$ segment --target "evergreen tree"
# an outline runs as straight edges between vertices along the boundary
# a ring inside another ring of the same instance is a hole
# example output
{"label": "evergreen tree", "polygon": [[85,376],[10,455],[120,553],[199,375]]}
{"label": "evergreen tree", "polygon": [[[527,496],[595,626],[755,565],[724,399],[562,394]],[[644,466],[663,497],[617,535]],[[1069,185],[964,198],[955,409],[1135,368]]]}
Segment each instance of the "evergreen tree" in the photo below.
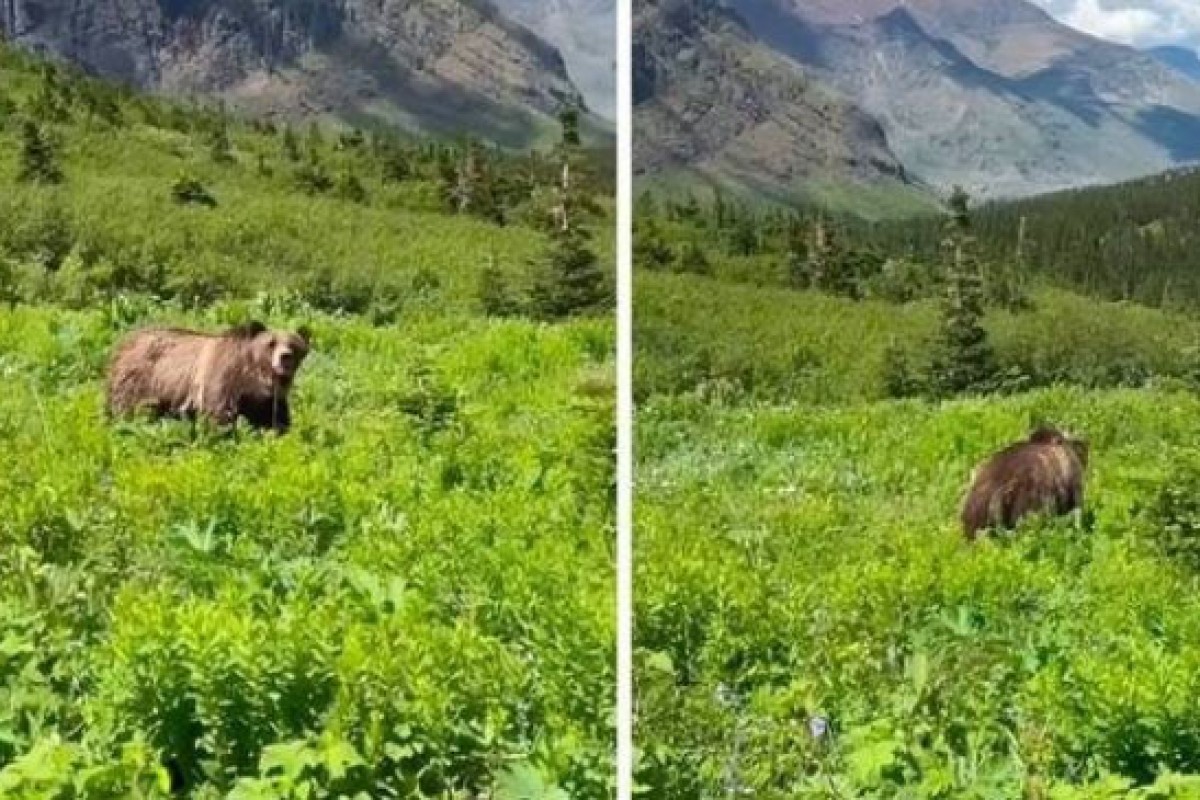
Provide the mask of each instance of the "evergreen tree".
{"label": "evergreen tree", "polygon": [[434,160],[437,177],[438,190],[444,206],[449,212],[456,212],[458,208],[458,188],[459,174],[458,165],[453,152],[447,148],[440,148],[434,156]]}
{"label": "evergreen tree", "polygon": [[78,101],[88,115],[89,119],[98,121],[110,127],[118,127],[124,124],[119,92],[115,87],[100,81],[86,81],[80,85]]}
{"label": "evergreen tree", "polygon": [[495,222],[504,222],[500,206],[497,200],[494,181],[486,153],[478,143],[472,140],[466,144],[458,165],[452,196],[455,212],[461,214],[468,214]]}
{"label": "evergreen tree", "polygon": [[731,209],[725,199],[723,191],[718,187],[714,190],[713,211],[713,215],[717,230],[723,230],[730,226],[731,220]]}
{"label": "evergreen tree", "polygon": [[347,169],[342,172],[339,178],[336,189],[337,196],[351,202],[365,204],[368,199],[367,191],[353,170]]}
{"label": "evergreen tree", "polygon": [[176,203],[183,205],[192,204],[203,205],[211,208],[217,206],[217,201],[200,181],[194,176],[186,173],[179,176],[172,185],[172,197]]}
{"label": "evergreen tree", "polygon": [[399,183],[409,180],[412,176],[412,168],[404,149],[398,142],[387,140],[380,144],[379,158],[381,165],[381,178],[386,183]]}
{"label": "evergreen tree", "polygon": [[891,398],[904,398],[918,396],[921,392],[920,381],[911,366],[906,351],[893,342],[884,351],[882,370],[882,383],[885,396]]}
{"label": "evergreen tree", "polygon": [[317,121],[314,121],[310,123],[306,138],[306,147],[310,160],[318,160],[324,144],[324,139]]}
{"label": "evergreen tree", "polygon": [[588,247],[588,235],[581,223],[578,212],[584,207],[577,185],[572,181],[572,168],[578,137],[571,134],[574,117],[568,114],[563,120],[563,141],[559,151],[561,162],[550,249],[546,262],[535,278],[531,298],[533,312],[544,319],[558,319],[574,314],[600,311],[612,307],[614,300],[604,272],[595,253]]}
{"label": "evergreen tree", "polygon": [[61,183],[64,178],[53,144],[33,120],[25,120],[22,129],[18,178],[20,182],[51,184]]}
{"label": "evergreen tree", "polygon": [[33,117],[42,122],[51,124],[64,123],[70,120],[70,108],[73,101],[69,86],[61,80],[58,69],[50,64],[45,64],[41,71],[41,79],[30,101],[29,110]]}
{"label": "evergreen tree", "polygon": [[477,291],[480,304],[485,314],[494,317],[503,317],[514,316],[520,313],[520,304],[510,289],[506,276],[493,262],[488,265],[480,274],[479,282]]}
{"label": "evergreen tree", "polygon": [[283,153],[286,159],[293,162],[299,162],[301,157],[298,140],[293,129],[290,125],[285,125],[283,131],[281,144]]}
{"label": "evergreen tree", "polygon": [[810,270],[810,261],[809,244],[802,224],[799,219],[792,218],[786,227],[785,240],[785,268],[789,285],[793,288],[804,290],[810,288],[812,284],[812,276]]}
{"label": "evergreen tree", "polygon": [[0,257],[0,303],[6,304],[11,311],[21,299],[21,289],[20,282],[14,262],[4,257]]}
{"label": "evergreen tree", "polygon": [[338,149],[343,150],[356,150],[362,148],[366,142],[366,138],[360,129],[355,128],[348,132],[340,134],[338,141]]}
{"label": "evergreen tree", "polygon": [[678,267],[680,271],[700,275],[710,275],[712,271],[712,266],[703,247],[697,241],[693,240],[686,243],[679,255]]}
{"label": "evergreen tree", "polygon": [[858,299],[861,289],[858,284],[858,256],[852,251],[843,247],[836,229],[822,218],[818,217],[814,224],[807,268],[812,286],[821,292]]}
{"label": "evergreen tree", "polygon": [[983,324],[983,285],[978,262],[974,254],[968,195],[960,188],[956,188],[950,200],[949,234],[944,243],[947,276],[941,324],[931,365],[931,384],[942,397],[986,389],[993,385],[997,373],[994,356]]}
{"label": "evergreen tree", "polygon": [[635,219],[633,250],[633,256],[635,268],[648,269],[662,269],[668,267],[674,259],[674,252],[663,236],[656,218],[652,216]]}
{"label": "evergreen tree", "polygon": [[18,108],[16,103],[7,95],[0,91],[0,131],[6,130],[15,118]]}
{"label": "evergreen tree", "polygon": [[675,218],[682,221],[695,221],[700,219],[701,213],[701,208],[699,202],[695,196],[689,192],[682,203],[673,204],[672,211]]}
{"label": "evergreen tree", "polygon": [[830,274],[833,268],[832,262],[836,252],[836,240],[831,231],[827,229],[824,217],[818,217],[813,223],[810,243],[807,249],[807,273],[809,285],[824,291],[830,282]]}
{"label": "evergreen tree", "polygon": [[554,232],[548,256],[534,283],[532,293],[532,308],[539,318],[554,320],[577,314],[598,312],[612,307],[613,301],[604,272],[595,253],[589,249],[586,234],[578,227],[568,227]]}
{"label": "evergreen tree", "polygon": [[295,180],[300,189],[307,194],[311,195],[324,194],[334,188],[334,182],[323,165],[318,158],[313,158],[307,163],[298,168],[295,173]]}
{"label": "evergreen tree", "polygon": [[211,158],[217,163],[232,163],[234,159],[232,153],[232,147],[228,132],[228,127],[223,117],[215,125],[210,135],[209,146]]}
{"label": "evergreen tree", "polygon": [[740,216],[734,225],[730,240],[730,244],[733,254],[747,256],[753,255],[759,252],[760,240],[756,222],[752,215],[746,214]]}
{"label": "evergreen tree", "polygon": [[567,106],[559,113],[559,120],[561,127],[561,145],[565,148],[578,148],[581,144],[581,140],[579,124],[580,117],[578,108],[574,106]]}
{"label": "evergreen tree", "polygon": [[785,260],[784,264],[787,276],[789,287],[799,290],[806,290],[812,287],[811,275],[809,270],[810,264],[806,251],[798,251],[789,249],[785,255]]}

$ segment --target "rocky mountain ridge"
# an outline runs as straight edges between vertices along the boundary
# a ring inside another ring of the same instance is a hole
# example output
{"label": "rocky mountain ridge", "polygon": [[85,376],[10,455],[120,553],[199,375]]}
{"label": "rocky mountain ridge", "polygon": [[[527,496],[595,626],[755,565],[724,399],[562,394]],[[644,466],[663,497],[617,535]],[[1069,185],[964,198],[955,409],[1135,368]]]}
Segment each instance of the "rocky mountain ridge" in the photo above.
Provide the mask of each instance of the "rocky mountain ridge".
{"label": "rocky mountain ridge", "polygon": [[25,46],[69,59],[94,72],[148,89],[175,94],[216,96],[255,113],[283,116],[332,116],[357,124],[385,124],[444,134],[470,131],[512,146],[523,146],[553,133],[555,113],[565,104],[581,104],[581,94],[568,77],[564,59],[556,47],[508,17],[486,0],[0,0],[0,26],[7,37]]}
{"label": "rocky mountain ridge", "polygon": [[827,91],[793,60],[761,45],[737,14],[714,0],[644,0],[635,15],[634,48],[634,163],[638,176],[648,179],[673,179],[728,186],[781,199],[805,193],[806,185],[818,179],[859,184],[886,184],[904,188],[910,181],[877,122],[835,93]]}
{"label": "rocky mountain ridge", "polygon": [[[778,188],[780,176],[802,184],[888,181],[899,175],[942,193],[958,183],[979,198],[1004,198],[1124,180],[1200,161],[1200,82],[1178,66],[1162,63],[1163,54],[1146,53],[1070,29],[1027,0],[726,0],[719,9],[737,23],[706,34],[703,47],[681,42],[678,47],[692,59],[677,86],[692,85],[694,103],[706,99],[705,125],[676,130],[671,141],[679,170],[711,174],[701,145],[723,126],[746,118],[746,93],[712,78],[725,50],[734,48],[746,55],[741,62],[772,63],[772,69],[744,76],[743,86],[783,85],[786,74],[810,96],[824,96],[872,121],[900,168],[875,175],[840,168],[837,154],[863,147],[860,133],[872,124],[848,126],[850,135],[808,139],[809,147],[779,147],[777,138],[738,137],[740,163],[756,169],[765,166],[764,177]],[[642,15],[634,40],[662,41],[661,22]],[[660,169],[654,159],[647,158],[646,171]],[[695,75],[707,75],[708,85],[696,81]],[[660,53],[660,64],[675,57]]]}

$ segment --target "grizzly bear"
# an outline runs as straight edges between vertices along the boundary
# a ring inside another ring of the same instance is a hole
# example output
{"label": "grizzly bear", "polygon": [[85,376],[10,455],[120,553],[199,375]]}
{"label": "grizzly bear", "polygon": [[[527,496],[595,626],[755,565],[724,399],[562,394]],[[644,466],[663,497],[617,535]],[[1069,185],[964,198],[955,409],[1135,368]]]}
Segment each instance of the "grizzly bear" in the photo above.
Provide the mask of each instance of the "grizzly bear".
{"label": "grizzly bear", "polygon": [[984,529],[1012,529],[1025,516],[1036,513],[1067,514],[1082,506],[1084,476],[1088,462],[1089,448],[1086,440],[1074,438],[1052,427],[1042,426],[1033,431],[1025,441],[1016,443],[992,456],[977,473],[963,505],[961,519],[966,536],[973,541]]}
{"label": "grizzly bear", "polygon": [[107,388],[107,411],[112,418],[147,411],[154,415],[194,419],[202,416],[222,425],[232,425],[240,417],[254,427],[284,433],[291,427],[289,396],[297,372],[309,352],[310,333],[304,327],[293,333],[271,330],[254,320],[215,335],[177,328],[148,328],[133,333],[116,348],[109,369]]}

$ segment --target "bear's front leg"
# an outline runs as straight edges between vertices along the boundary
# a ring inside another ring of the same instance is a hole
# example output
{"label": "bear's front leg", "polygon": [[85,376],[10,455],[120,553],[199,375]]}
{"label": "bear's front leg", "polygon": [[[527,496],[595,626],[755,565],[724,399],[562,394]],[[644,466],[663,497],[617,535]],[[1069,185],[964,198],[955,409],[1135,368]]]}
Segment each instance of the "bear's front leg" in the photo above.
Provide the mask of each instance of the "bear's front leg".
{"label": "bear's front leg", "polygon": [[244,398],[239,405],[239,414],[248,424],[257,429],[270,430],[280,433],[286,432],[290,427],[290,408],[286,398],[274,398],[258,399]]}
{"label": "bear's front leg", "polygon": [[281,434],[285,433],[289,430],[291,425],[290,404],[287,398],[278,398],[274,403],[272,429]]}

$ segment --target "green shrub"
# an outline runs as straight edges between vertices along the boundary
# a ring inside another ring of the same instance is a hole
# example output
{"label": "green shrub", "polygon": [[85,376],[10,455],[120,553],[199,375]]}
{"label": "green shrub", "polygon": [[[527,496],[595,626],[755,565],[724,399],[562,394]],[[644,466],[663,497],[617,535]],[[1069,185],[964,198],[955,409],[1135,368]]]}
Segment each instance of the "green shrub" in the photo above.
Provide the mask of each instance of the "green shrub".
{"label": "green shrub", "polygon": [[215,199],[198,179],[193,176],[184,174],[178,177],[172,186],[171,194],[176,203],[183,205],[192,204],[202,205],[208,207],[214,207],[218,204]]}

